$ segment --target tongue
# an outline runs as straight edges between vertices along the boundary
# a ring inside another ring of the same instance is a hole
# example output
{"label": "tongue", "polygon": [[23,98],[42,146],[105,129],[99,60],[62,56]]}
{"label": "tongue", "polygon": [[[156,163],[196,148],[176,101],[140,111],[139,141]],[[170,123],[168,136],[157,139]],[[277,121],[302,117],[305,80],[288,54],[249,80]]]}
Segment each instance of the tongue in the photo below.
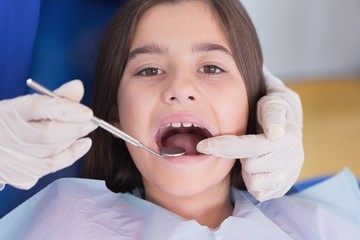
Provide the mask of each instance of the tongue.
{"label": "tongue", "polygon": [[199,136],[194,134],[190,134],[180,133],[167,138],[163,143],[164,147],[180,147],[186,150],[186,155],[197,155],[199,154],[196,149],[197,144],[202,140],[204,139]]}

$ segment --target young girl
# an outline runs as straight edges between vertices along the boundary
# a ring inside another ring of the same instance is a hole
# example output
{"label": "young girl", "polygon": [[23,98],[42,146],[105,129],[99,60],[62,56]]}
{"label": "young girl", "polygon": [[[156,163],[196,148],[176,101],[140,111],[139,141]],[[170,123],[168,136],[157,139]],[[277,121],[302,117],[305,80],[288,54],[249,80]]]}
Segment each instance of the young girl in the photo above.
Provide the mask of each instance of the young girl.
{"label": "young girl", "polygon": [[[262,58],[260,46],[254,29],[245,11],[238,2],[220,1],[173,1],[130,1],[115,17],[105,38],[99,60],[93,106],[94,114],[113,123],[145,145],[157,150],[164,145],[175,145],[186,149],[186,156],[173,159],[158,159],[102,131],[96,132],[93,138],[93,147],[86,162],[85,177],[107,179],[107,186],[115,192],[126,192],[138,187],[143,187],[143,172],[139,171],[136,159],[141,159],[141,164],[145,164],[147,158],[152,165],[159,161],[159,167],[165,167],[162,162],[174,161],[182,163],[193,162],[199,163],[201,158],[206,158],[201,167],[216,169],[214,164],[227,165],[229,169],[236,162],[233,175],[234,179],[240,177],[240,170],[239,162],[234,160],[222,160],[209,156],[199,155],[195,148],[199,141],[208,137],[228,134],[239,135],[256,133],[256,102],[266,93],[262,72]],[[170,168],[162,169],[163,173],[180,174],[175,164],[175,169]],[[163,12],[152,14],[152,5]],[[191,168],[198,165],[189,165],[185,171],[192,172]],[[156,15],[158,22],[151,20]],[[174,14],[177,10],[183,10],[178,14]],[[207,172],[208,168],[201,171]]]}
{"label": "young girl", "polygon": [[[311,202],[293,197],[259,203],[246,192],[236,189],[242,185],[240,162],[236,159],[229,159],[197,153],[196,144],[206,138],[221,135],[239,135],[256,133],[255,103],[265,94],[262,70],[262,55],[254,28],[244,9],[237,0],[215,0],[171,1],[140,0],[127,2],[114,18],[105,37],[98,64],[93,109],[95,115],[110,122],[151,148],[157,150],[165,146],[177,146],[186,149],[186,155],[179,157],[158,158],[102,131],[97,131],[93,136],[93,147],[85,163],[85,177],[106,179],[106,186],[116,194],[111,193],[105,189],[101,181],[89,180],[60,180],[36,196],[16,211],[6,218],[2,225],[8,229],[6,234],[18,234],[16,239],[63,239],[67,238],[118,239],[328,239],[332,237],[349,238],[360,235],[359,226]],[[10,231],[16,227],[23,232]]]}
{"label": "young girl", "polygon": [[106,133],[98,131],[93,138],[94,144],[86,164],[86,177],[106,179],[107,187],[116,192],[128,192],[136,188],[143,189],[145,198],[183,217],[195,219],[204,225],[215,228],[232,212],[232,205],[229,198],[230,185],[241,182],[239,161],[200,154],[196,151],[196,144],[204,138],[221,135],[231,135],[256,134],[256,121],[255,117],[256,103],[266,92],[262,72],[262,56],[257,36],[248,16],[238,2],[224,1],[130,1],[128,5],[123,7],[110,26],[110,31],[105,39],[98,66],[96,90],[94,97],[94,114],[111,122],[150,148],[157,150],[163,146],[175,146],[185,148],[186,156],[174,158],[158,158]]}

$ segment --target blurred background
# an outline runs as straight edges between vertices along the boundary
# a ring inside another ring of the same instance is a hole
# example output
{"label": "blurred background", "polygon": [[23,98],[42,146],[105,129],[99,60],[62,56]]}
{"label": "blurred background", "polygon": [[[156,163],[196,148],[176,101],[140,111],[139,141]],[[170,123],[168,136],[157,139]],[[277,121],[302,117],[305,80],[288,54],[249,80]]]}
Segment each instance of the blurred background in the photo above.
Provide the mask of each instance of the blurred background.
{"label": "blurred background", "polygon": [[360,178],[360,0],[304,0],[300,1],[278,0],[241,0],[252,18],[262,45],[265,63],[271,72],[282,79],[286,85],[298,93],[302,99],[304,119],[303,139],[305,154],[305,163],[299,179],[303,179],[332,174],[338,172],[347,166]]}

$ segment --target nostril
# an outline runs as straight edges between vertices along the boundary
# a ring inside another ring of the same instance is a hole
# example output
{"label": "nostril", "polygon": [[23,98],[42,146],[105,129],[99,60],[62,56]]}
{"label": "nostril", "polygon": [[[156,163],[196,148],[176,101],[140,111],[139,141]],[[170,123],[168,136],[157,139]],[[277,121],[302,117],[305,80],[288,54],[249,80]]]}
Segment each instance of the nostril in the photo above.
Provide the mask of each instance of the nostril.
{"label": "nostril", "polygon": [[[194,101],[195,99],[196,98],[192,96],[188,96],[188,99]],[[173,101],[177,99],[176,97],[170,97],[170,100]]]}

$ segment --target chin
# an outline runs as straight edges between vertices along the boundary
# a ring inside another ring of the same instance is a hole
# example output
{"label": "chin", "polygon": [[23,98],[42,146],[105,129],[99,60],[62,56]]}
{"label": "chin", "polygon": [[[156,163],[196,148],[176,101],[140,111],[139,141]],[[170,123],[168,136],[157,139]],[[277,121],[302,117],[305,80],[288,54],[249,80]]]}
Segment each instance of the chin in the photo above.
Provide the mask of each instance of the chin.
{"label": "chin", "polygon": [[179,197],[193,197],[202,194],[206,192],[210,192],[213,190],[230,186],[230,177],[229,173],[231,169],[231,167],[218,172],[213,172],[205,171],[199,172],[188,170],[185,172],[177,172],[176,176],[175,174],[164,176],[160,179],[157,179],[158,183],[158,187],[168,194]]}

